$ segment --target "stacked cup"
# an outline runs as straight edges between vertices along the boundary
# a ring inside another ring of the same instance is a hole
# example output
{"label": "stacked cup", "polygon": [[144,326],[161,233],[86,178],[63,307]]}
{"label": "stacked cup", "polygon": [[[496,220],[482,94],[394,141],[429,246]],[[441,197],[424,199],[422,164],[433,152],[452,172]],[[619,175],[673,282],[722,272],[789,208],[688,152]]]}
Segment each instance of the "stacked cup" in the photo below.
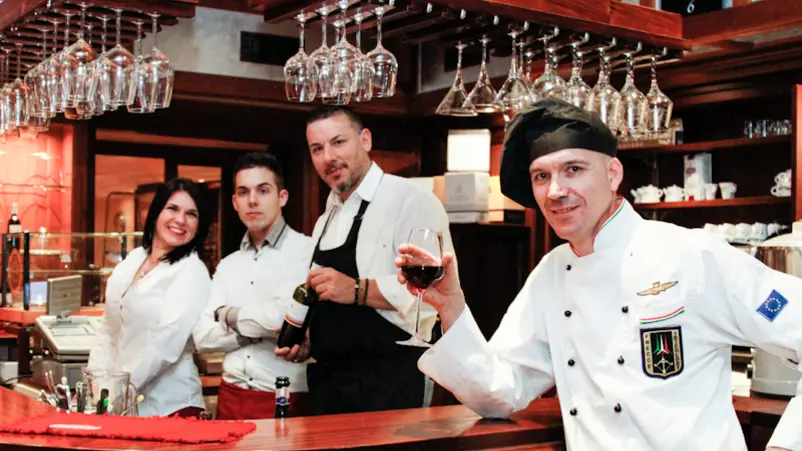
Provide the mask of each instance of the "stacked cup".
{"label": "stacked cup", "polygon": [[776,184],[771,188],[771,194],[778,197],[787,197],[791,196],[791,174],[792,176],[791,168],[776,175],[774,179]]}

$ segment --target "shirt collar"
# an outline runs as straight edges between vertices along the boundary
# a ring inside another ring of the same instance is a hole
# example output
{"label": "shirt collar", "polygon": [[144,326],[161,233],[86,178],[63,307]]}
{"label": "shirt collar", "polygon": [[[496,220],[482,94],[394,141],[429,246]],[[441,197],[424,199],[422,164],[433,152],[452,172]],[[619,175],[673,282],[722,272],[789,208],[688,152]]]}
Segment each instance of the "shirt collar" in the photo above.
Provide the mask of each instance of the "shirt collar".
{"label": "shirt collar", "polygon": [[[278,247],[279,242],[284,234],[285,228],[287,226],[283,216],[279,216],[273,224],[270,229],[263,245],[268,245],[274,248]],[[240,250],[245,250],[253,246],[249,233],[246,232],[241,242]]]}
{"label": "shirt collar", "polygon": [[[620,195],[617,200],[618,206],[614,212],[606,219],[593,241],[593,253],[600,252],[614,247],[630,237],[635,227],[643,218],[637,213],[629,202]],[[576,254],[572,246],[571,249]]]}
{"label": "shirt collar", "polygon": [[[369,169],[348,200],[352,199],[356,196],[359,200],[364,200],[370,202],[374,197],[384,173],[382,169],[373,161]],[[327,207],[336,206],[342,206],[344,203],[338,194],[333,189],[329,195],[327,202]]]}

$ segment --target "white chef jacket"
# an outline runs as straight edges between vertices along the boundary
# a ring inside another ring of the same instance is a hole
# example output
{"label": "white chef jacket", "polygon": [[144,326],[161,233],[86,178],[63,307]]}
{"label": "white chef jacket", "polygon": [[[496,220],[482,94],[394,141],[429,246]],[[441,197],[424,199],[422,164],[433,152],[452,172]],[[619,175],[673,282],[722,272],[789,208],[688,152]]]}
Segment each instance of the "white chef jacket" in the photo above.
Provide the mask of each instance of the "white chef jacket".
{"label": "white chef jacket", "polygon": [[[292,296],[295,288],[306,281],[313,249],[312,239],[288,227],[282,217],[272,227],[265,244],[257,251],[246,232],[239,250],[221,260],[214,275],[209,302],[193,334],[196,346],[200,352],[226,352],[223,363],[223,380],[244,389],[275,391],[275,381],[278,376],[290,377],[290,392],[308,392],[306,377],[306,363],[293,363],[275,355],[275,340],[284,320],[285,315],[293,300]],[[240,346],[237,340],[237,332],[214,319],[215,309],[225,306],[239,307],[236,328],[242,336],[253,338],[264,338],[261,342]]]}
{"label": "white chef jacket", "polygon": [[194,348],[190,339],[192,330],[199,318],[208,298],[211,283],[207,268],[194,252],[176,263],[161,262],[142,278],[132,284],[130,283],[147,256],[145,248],[139,247],[130,252],[124,260],[116,266],[107,282],[105,308],[96,343],[91,350],[88,364],[89,368],[103,368],[110,371],[122,371],[130,373],[130,380],[144,399],[138,406],[139,416],[165,416],[187,407],[204,407],[201,383],[193,357]]}
{"label": "white chef jacket", "polygon": [[[592,254],[579,258],[566,243],[550,252],[531,274],[488,344],[467,307],[438,343],[419,359],[419,368],[484,417],[504,417],[522,409],[556,383],[563,418],[567,448],[574,450],[627,450],[726,451],[747,449],[731,400],[731,345],[757,346],[797,362],[802,361],[802,279],[769,269],[750,255],[705,232],[642,219],[624,199],[616,213],[598,232]],[[795,450],[802,449],[802,401],[798,396],[790,402],[768,445]]]}
{"label": "white chef jacket", "polygon": [[[415,332],[417,298],[411,295],[405,286],[398,283],[397,276],[398,270],[394,263],[398,247],[407,241],[412,228],[427,228],[442,232],[444,252],[454,252],[446,213],[442,204],[431,191],[426,191],[407,179],[384,173],[376,163],[372,163],[370,168],[356,189],[345,203],[334,191],[329,194],[326,211],[318,220],[313,231],[313,242],[318,241],[328,217],[332,215],[329,227],[320,243],[321,250],[329,250],[344,245],[362,200],[370,202],[363,218],[357,241],[356,262],[360,278],[374,279],[379,290],[395,310],[376,309],[378,313],[393,324],[411,334]],[[421,303],[421,338],[428,341],[431,336],[431,331],[436,321],[436,310],[427,304]]]}

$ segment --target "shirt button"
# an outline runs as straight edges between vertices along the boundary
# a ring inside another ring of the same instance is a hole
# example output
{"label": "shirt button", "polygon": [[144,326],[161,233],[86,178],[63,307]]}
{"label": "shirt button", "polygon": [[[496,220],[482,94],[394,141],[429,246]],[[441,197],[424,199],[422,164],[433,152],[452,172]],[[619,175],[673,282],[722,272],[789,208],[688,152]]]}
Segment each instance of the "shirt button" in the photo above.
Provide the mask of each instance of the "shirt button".
{"label": "shirt button", "polygon": [[249,359],[252,357],[250,355],[246,355],[246,358]]}
{"label": "shirt button", "polygon": [[252,285],[255,283],[252,281],[250,281],[250,284]]}
{"label": "shirt button", "polygon": [[623,306],[621,310],[624,313],[628,313],[629,309],[628,306]]}
{"label": "shirt button", "polygon": [[576,408],[572,408],[569,412],[570,415],[572,416],[576,416],[577,414],[578,413]]}
{"label": "shirt button", "polygon": [[620,365],[623,365],[625,363],[625,359],[621,356],[620,355],[617,361]]}
{"label": "shirt button", "polygon": [[574,366],[575,362],[575,360],[573,359],[569,359],[567,363],[568,363],[569,366]]}
{"label": "shirt button", "polygon": [[572,314],[573,313],[569,310],[566,310],[564,313],[564,314],[566,317],[570,317]]}
{"label": "shirt button", "polygon": [[253,379],[254,378],[249,378],[249,381],[252,381]]}
{"label": "shirt button", "polygon": [[570,264],[566,266],[566,270],[569,271],[570,271],[572,267]]}
{"label": "shirt button", "polygon": [[614,408],[614,410],[616,413],[620,413],[622,410],[621,404],[617,403]]}

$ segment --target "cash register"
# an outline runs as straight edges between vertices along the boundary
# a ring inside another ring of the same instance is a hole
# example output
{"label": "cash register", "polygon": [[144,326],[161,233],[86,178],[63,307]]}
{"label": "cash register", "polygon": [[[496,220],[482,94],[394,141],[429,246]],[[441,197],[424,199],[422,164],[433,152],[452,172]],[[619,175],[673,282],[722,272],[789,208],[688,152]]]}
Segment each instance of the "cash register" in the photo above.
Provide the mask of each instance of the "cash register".
{"label": "cash register", "polygon": [[90,351],[95,339],[96,332],[101,321],[101,317],[77,316],[73,314],[80,312],[83,280],[81,275],[47,279],[47,308],[46,315],[40,316],[35,320],[35,331],[40,339],[40,345],[43,355],[35,357],[31,362],[33,380],[41,386],[47,387],[45,376],[49,371],[55,381],[60,381],[66,376],[69,387],[74,388],[76,383],[82,380],[82,368],[87,364]]}

